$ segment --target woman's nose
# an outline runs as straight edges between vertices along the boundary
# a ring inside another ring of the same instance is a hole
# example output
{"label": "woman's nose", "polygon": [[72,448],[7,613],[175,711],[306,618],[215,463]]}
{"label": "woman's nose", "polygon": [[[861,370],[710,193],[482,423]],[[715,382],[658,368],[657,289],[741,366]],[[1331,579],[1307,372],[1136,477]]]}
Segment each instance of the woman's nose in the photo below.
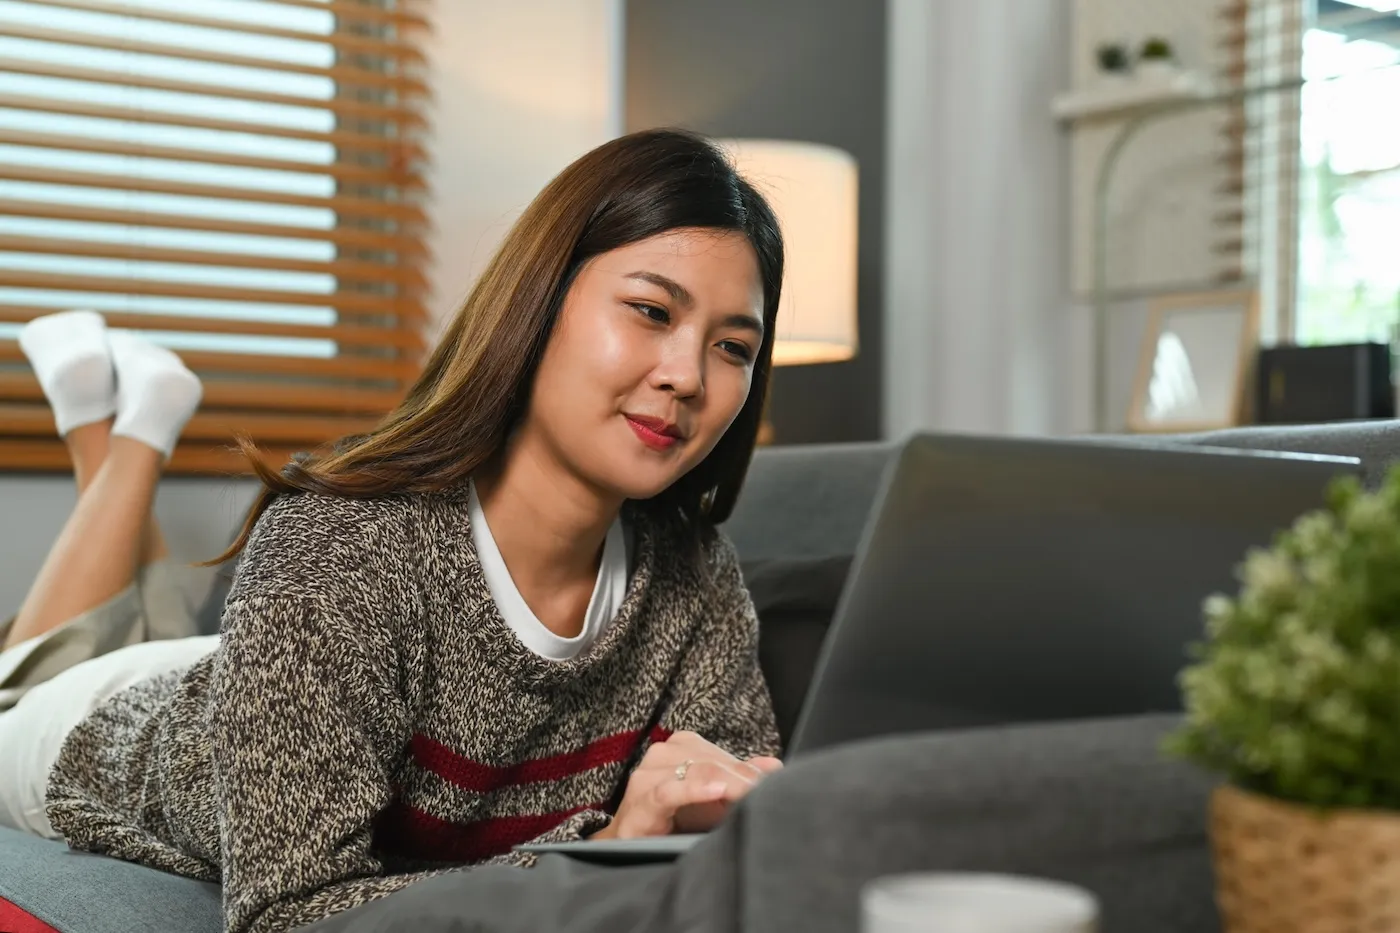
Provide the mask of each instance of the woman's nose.
{"label": "woman's nose", "polygon": [[702,396],[704,387],[704,359],[703,348],[697,345],[698,341],[683,339],[675,339],[667,342],[660,361],[653,373],[653,382],[657,388],[674,393],[683,398]]}

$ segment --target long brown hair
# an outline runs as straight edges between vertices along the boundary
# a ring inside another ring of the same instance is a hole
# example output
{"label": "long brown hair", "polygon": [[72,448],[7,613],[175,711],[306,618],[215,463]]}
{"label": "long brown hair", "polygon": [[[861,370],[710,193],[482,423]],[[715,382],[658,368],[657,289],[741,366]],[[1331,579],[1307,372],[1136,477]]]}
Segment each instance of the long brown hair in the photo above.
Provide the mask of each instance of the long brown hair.
{"label": "long brown hair", "polygon": [[677,228],[706,228],[743,233],[756,252],[763,288],[764,337],[755,361],[750,393],[737,418],[707,458],[643,507],[682,516],[697,528],[726,520],[739,494],[762,420],[783,271],[783,244],[776,218],[764,198],[738,174],[724,152],[702,136],[678,130],[651,130],[617,138],[587,153],[556,176],[525,210],[446,329],[403,401],[367,434],[344,438],[318,453],[298,455],[278,473],[263,463],[249,440],[237,441],[264,485],[233,545],[210,564],[224,562],[242,551],[257,520],[278,496],[308,492],[356,499],[439,491],[461,483],[496,453],[525,411],[540,358],[554,328],[565,295],[583,264],[603,253]]}

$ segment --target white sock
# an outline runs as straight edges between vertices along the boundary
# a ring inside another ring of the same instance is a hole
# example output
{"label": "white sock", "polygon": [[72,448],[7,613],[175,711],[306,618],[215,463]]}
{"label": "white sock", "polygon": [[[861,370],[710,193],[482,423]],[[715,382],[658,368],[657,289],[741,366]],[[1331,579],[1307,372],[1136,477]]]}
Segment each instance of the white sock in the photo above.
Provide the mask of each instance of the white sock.
{"label": "white sock", "polygon": [[197,408],[202,396],[202,386],[198,378],[170,351],[126,332],[111,332],[107,335],[117,378],[117,415],[111,433],[141,441],[169,458],[184,427]]}
{"label": "white sock", "polygon": [[32,320],[21,329],[18,342],[30,362],[52,410],[59,436],[65,435],[75,427],[101,421],[115,413],[115,383],[103,319],[93,311],[77,310],[52,314]]}

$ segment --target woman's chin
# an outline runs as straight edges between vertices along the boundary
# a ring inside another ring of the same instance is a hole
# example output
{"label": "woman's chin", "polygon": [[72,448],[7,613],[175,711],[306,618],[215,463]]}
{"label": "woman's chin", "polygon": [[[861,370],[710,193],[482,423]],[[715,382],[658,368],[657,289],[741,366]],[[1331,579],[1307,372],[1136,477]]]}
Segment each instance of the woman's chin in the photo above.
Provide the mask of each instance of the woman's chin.
{"label": "woman's chin", "polygon": [[647,500],[661,494],[684,475],[684,470],[678,469],[675,464],[633,464],[622,466],[612,475],[612,481],[602,485],[615,490],[626,500]]}
{"label": "woman's chin", "polygon": [[676,481],[672,479],[666,482],[656,483],[645,483],[633,482],[619,488],[624,499],[640,501],[649,500],[661,494]]}

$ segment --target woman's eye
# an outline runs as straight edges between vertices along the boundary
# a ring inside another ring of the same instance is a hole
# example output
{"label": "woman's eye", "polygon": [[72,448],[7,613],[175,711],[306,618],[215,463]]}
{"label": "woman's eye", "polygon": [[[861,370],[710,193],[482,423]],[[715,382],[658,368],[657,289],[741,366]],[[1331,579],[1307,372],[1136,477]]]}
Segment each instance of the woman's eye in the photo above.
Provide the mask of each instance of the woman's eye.
{"label": "woman's eye", "polygon": [[752,356],[750,349],[744,344],[736,341],[728,340],[720,342],[719,346],[736,358],[746,362],[750,361]]}
{"label": "woman's eye", "polygon": [[644,303],[629,303],[629,305],[656,323],[668,323],[670,319],[669,314],[666,309],[661,307]]}

